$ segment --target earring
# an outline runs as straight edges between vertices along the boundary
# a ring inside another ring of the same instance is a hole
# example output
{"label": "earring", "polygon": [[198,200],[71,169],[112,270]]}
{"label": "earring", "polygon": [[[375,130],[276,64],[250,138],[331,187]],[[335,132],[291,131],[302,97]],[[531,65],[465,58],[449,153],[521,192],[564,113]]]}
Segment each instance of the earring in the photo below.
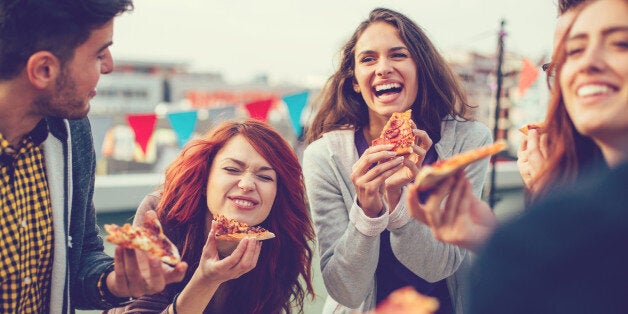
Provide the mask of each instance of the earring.
{"label": "earring", "polygon": [[356,84],[353,85],[354,92],[359,94],[360,92],[359,86]]}

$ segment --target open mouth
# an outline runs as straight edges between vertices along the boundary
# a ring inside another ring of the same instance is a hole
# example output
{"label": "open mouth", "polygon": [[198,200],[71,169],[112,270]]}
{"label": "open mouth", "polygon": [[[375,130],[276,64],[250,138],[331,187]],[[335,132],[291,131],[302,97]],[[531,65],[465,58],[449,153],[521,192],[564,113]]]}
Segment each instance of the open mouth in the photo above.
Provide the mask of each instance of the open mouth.
{"label": "open mouth", "polygon": [[397,83],[389,83],[391,84],[387,84],[379,85],[375,86],[375,95],[378,97],[386,94],[399,93],[400,93],[403,87],[401,84]]}
{"label": "open mouth", "polygon": [[613,92],[614,88],[611,87],[606,85],[597,84],[593,84],[591,85],[586,85],[581,87],[577,90],[577,94],[579,97],[583,97],[599,95]]}

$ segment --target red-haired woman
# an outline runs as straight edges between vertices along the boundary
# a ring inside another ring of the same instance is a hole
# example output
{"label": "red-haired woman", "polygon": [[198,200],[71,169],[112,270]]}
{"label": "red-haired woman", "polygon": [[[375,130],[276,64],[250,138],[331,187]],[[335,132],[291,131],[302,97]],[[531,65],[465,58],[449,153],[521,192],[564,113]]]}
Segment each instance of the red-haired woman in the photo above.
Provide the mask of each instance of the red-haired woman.
{"label": "red-haired woman", "polygon": [[[184,260],[191,266],[183,282],[168,286],[162,293],[141,298],[125,308],[125,313],[141,312],[188,313],[281,313],[301,312],[305,294],[314,295],[311,279],[311,265],[312,253],[310,246],[314,234],[304,198],[304,187],[299,160],[290,146],[278,133],[265,124],[254,120],[246,120],[241,122],[231,121],[222,123],[202,138],[189,143],[168,168],[162,189],[146,197],[138,211],[134,223],[139,224],[148,210],[155,209],[167,235],[178,247]],[[254,239],[243,239],[237,245],[215,239],[215,224],[211,219],[219,214],[252,225],[258,225],[275,233],[276,237],[263,243]]]}

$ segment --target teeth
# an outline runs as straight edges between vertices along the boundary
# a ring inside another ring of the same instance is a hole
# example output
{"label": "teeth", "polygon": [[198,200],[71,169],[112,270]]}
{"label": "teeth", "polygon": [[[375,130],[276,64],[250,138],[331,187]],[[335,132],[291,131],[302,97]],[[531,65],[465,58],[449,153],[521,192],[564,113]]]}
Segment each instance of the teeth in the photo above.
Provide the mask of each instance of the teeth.
{"label": "teeth", "polygon": [[385,84],[376,86],[375,89],[376,91],[389,90],[387,89],[397,88],[401,88],[401,85],[397,83],[388,83],[390,84]]}
{"label": "teeth", "polygon": [[609,86],[603,85],[586,85],[582,87],[580,87],[577,91],[577,95],[582,97],[594,95],[609,92],[613,91],[612,90]]}
{"label": "teeth", "polygon": [[237,199],[238,200],[234,200],[234,203],[238,204],[236,205],[245,206],[253,206],[254,204],[254,203],[249,201]]}

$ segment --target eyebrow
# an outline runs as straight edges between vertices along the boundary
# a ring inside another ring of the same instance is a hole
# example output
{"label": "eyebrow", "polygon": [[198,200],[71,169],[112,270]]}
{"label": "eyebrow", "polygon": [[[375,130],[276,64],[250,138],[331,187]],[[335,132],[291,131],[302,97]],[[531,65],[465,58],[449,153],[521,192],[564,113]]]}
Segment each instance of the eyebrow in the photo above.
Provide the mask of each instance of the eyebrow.
{"label": "eyebrow", "polygon": [[[237,159],[232,158],[228,158],[226,159],[237,164],[242,167],[246,167],[246,163]],[[263,166],[257,169],[259,171],[273,171],[275,170],[271,167],[267,166]]]}
{"label": "eyebrow", "polygon": [[[387,51],[392,52],[394,52],[402,50],[408,50],[408,48],[403,46],[398,46],[396,47],[391,48]],[[364,50],[357,54],[356,56],[359,56],[365,54],[373,54],[376,52],[373,50]]]}
{"label": "eyebrow", "polygon": [[113,43],[114,42],[110,41],[101,46],[99,50],[98,49],[98,53],[102,52],[103,51],[112,45]]}
{"label": "eyebrow", "polygon": [[[602,34],[603,36],[607,36],[610,34],[620,32],[628,32],[628,26],[614,26],[616,27],[612,27],[602,30]],[[589,36],[585,33],[581,32],[567,38],[567,41],[574,40],[583,39]]]}

